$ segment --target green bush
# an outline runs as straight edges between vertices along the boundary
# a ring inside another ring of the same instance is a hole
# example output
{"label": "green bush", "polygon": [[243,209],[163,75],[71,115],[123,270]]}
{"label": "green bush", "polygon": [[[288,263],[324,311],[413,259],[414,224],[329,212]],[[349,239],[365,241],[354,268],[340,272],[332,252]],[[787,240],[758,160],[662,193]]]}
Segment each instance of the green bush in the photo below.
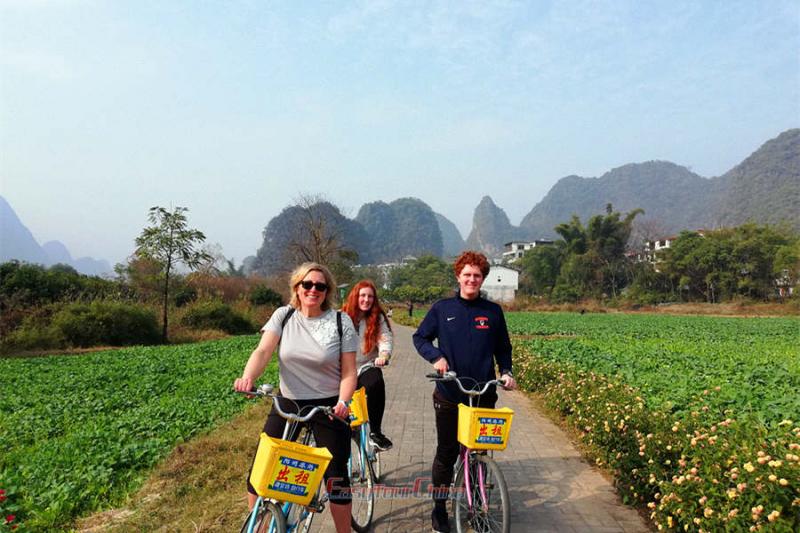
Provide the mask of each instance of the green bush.
{"label": "green bush", "polygon": [[800,500],[797,495],[797,483],[800,478],[800,460],[797,455],[800,427],[787,419],[769,429],[756,417],[747,413],[735,418],[731,409],[720,412],[709,405],[709,400],[718,390],[705,390],[693,398],[687,414],[674,413],[670,408],[648,408],[640,390],[627,385],[618,377],[610,377],[523,351],[514,355],[520,388],[542,394],[546,405],[569,422],[598,465],[608,467],[614,474],[624,502],[647,507],[656,529],[703,531],[753,531],[766,528],[770,531],[799,531],[800,517],[796,510]]}
{"label": "green bush", "polygon": [[551,300],[556,303],[577,303],[581,298],[581,292],[572,285],[559,283],[554,288],[551,296]]}
{"label": "green bush", "polygon": [[234,311],[230,306],[218,301],[207,301],[193,305],[181,319],[181,324],[194,329],[218,329],[230,334],[254,333],[255,328],[248,319]]}
{"label": "green bush", "polygon": [[250,303],[254,305],[263,305],[275,307],[279,307],[283,304],[283,300],[279,294],[270,288],[264,285],[256,285],[251,291],[249,297]]}
{"label": "green bush", "polygon": [[102,301],[96,301],[88,304],[78,303],[68,305],[53,316],[53,326],[70,345],[84,347],[100,345],[116,346],[157,343],[160,338],[158,323],[154,313],[149,309],[132,304]]}
{"label": "green bush", "polygon": [[194,287],[188,286],[183,286],[176,290],[174,294],[174,302],[176,307],[183,307],[187,305],[196,300],[198,295],[197,291]]}
{"label": "green bush", "polygon": [[17,351],[23,351],[44,350],[62,348],[65,344],[65,340],[58,330],[52,326],[43,328],[25,323],[17,329],[9,333],[2,341],[0,345],[0,352],[4,353],[9,353]]}

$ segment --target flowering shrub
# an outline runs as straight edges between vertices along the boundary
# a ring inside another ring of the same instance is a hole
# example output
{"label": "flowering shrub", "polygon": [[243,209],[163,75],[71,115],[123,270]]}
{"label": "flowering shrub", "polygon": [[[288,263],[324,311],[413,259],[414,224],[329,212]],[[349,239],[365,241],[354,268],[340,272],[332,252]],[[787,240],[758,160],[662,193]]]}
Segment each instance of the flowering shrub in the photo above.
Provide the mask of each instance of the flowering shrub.
{"label": "flowering shrub", "polygon": [[597,464],[609,468],[614,474],[617,486],[625,501],[649,508],[652,521],[658,530],[705,531],[799,531],[800,527],[800,427],[789,419],[769,427],[752,415],[737,416],[730,410],[719,410],[713,398],[719,391],[712,388],[695,395],[684,410],[673,412],[668,406],[661,408],[649,408],[640,390],[625,384],[619,377],[611,377],[583,369],[573,364],[544,359],[516,343],[515,368],[521,388],[540,393],[548,406],[574,426]]}
{"label": "flowering shrub", "polygon": [[20,520],[20,507],[15,503],[16,497],[14,489],[4,484],[0,483],[0,533],[6,533],[10,532],[19,533],[24,533],[28,531]]}

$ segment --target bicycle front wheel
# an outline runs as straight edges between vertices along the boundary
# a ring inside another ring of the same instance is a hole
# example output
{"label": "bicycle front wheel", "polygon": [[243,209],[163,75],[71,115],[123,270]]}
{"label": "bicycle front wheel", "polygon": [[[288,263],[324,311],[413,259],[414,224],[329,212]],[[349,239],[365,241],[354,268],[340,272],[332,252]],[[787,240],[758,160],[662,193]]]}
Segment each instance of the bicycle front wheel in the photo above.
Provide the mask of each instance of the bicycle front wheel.
{"label": "bicycle front wheel", "polygon": [[[241,529],[241,533],[286,533],[287,530],[285,518],[279,507],[273,501],[261,499],[245,521]],[[255,513],[255,520],[251,519]],[[253,526],[251,529],[251,521]]]}
{"label": "bicycle front wheel", "polygon": [[[457,474],[453,487],[460,492],[454,495],[455,520],[458,533],[508,533],[510,529],[510,500],[506,483],[499,466],[492,458],[486,455],[471,455],[468,465],[462,465]],[[465,468],[469,468],[470,487],[469,498],[465,484]]]}
{"label": "bicycle front wheel", "polygon": [[[298,504],[284,504],[286,512],[287,531],[293,533],[307,533],[311,530],[311,526],[315,513],[305,507]],[[319,488],[317,494],[315,498],[319,498]]]}
{"label": "bicycle front wheel", "polygon": [[360,533],[369,531],[369,527],[372,520],[374,505],[373,480],[373,473],[371,464],[367,458],[365,447],[360,444],[360,439],[355,438],[351,440],[351,456],[349,462],[349,469],[352,500],[352,513],[351,524],[354,530]]}

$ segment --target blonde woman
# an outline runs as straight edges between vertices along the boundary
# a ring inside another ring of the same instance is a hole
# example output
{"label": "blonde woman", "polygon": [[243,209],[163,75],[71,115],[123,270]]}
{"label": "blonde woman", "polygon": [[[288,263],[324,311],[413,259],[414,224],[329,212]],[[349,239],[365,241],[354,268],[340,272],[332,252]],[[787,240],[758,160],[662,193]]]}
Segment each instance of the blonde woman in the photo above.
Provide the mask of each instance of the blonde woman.
{"label": "blonde woman", "polygon": [[[353,323],[347,314],[334,311],[332,306],[336,284],[328,268],[317,263],[304,263],[295,269],[290,278],[291,297],[290,305],[278,308],[261,330],[261,340],[251,355],[240,378],[235,380],[233,389],[243,392],[252,390],[278,345],[280,392],[281,396],[292,400],[300,407],[311,405],[332,405],[337,416],[348,417],[348,404],[355,389],[357,379],[355,361],[358,339]],[[332,517],[338,533],[351,531],[351,500],[347,463],[350,453],[350,427],[319,414],[313,421],[312,427],[317,445],[326,447],[334,456],[325,474],[329,488]],[[273,408],[264,424],[264,432],[273,437],[281,437],[285,421]],[[247,476],[248,499],[251,509],[258,497]],[[287,411],[291,402],[282,402],[281,407]]]}

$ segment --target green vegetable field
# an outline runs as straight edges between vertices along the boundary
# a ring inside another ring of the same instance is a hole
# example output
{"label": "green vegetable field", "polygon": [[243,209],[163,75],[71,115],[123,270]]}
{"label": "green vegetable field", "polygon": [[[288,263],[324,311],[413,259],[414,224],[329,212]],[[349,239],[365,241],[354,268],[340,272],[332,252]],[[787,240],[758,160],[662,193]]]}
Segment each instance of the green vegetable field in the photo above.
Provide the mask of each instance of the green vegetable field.
{"label": "green vegetable field", "polygon": [[538,393],[549,408],[571,426],[597,464],[611,471],[624,501],[644,507],[657,530],[682,531],[757,531],[792,532],[800,530],[800,318],[733,318],[606,314],[552,314],[510,313],[508,319],[515,347],[515,370],[522,388]]}
{"label": "green vegetable field", "polygon": [[767,424],[800,417],[800,318],[726,318],[702,316],[679,316],[623,314],[509,313],[508,320],[510,332],[522,336],[516,343],[547,359],[568,363],[606,375],[619,375],[624,382],[641,390],[649,406],[661,407],[669,403],[674,411],[684,410],[693,396],[705,389],[721,388],[714,396],[714,407],[752,412]]}
{"label": "green vegetable field", "polygon": [[[59,356],[25,359],[0,359],[0,489],[5,491],[5,500],[0,505],[5,513],[14,513],[28,529],[42,530],[65,525],[71,518],[113,501],[133,488],[153,465],[179,443],[244,409],[245,400],[231,392],[232,380],[239,375],[258,339],[254,335],[196,344],[159,347],[139,347],[72,356]],[[277,374],[274,362],[266,376],[275,381]]]}

